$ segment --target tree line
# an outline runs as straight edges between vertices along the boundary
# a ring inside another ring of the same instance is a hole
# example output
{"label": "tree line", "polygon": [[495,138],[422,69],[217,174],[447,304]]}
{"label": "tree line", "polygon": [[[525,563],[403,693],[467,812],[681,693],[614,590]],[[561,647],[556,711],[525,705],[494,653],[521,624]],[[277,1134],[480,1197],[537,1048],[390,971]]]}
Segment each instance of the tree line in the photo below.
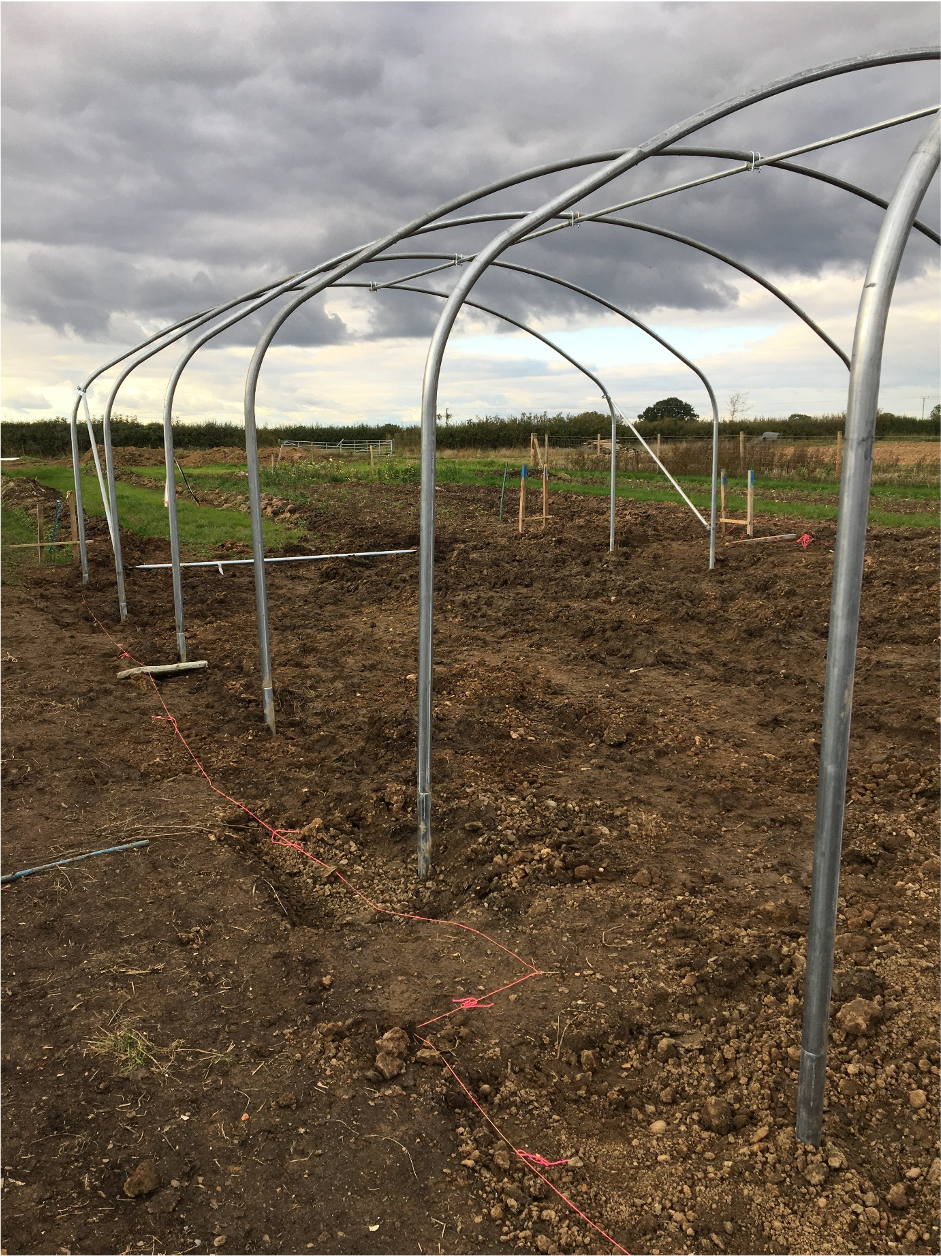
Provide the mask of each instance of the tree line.
{"label": "tree line", "polygon": [[[438,417],[437,440],[441,448],[486,450],[527,447],[533,432],[542,440],[588,441],[610,434],[610,416],[595,410],[576,414],[523,413],[517,416],[490,415],[459,423],[446,414]],[[408,451],[419,448],[420,428],[387,422],[376,424],[299,424],[258,428],[259,447],[274,448],[286,439],[330,442],[393,439],[398,450]],[[71,453],[69,421],[61,417],[53,420],[5,421],[0,425],[0,450],[3,456],[66,457]],[[780,431],[785,438],[833,437],[845,427],[845,414],[813,416],[795,413],[787,418],[732,419],[719,422],[722,435],[757,435],[766,430]],[[648,408],[635,424],[646,438],[660,434],[664,439],[706,437],[712,432],[709,420],[662,413],[664,408],[676,410],[673,397]],[[211,422],[173,424],[174,445],[182,451],[245,445],[242,425]],[[163,447],[163,425],[158,422],[141,422],[132,416],[113,416],[111,423],[113,445],[158,449]],[[941,409],[936,405],[926,420],[880,412],[876,424],[876,437],[941,436]],[[81,453],[90,447],[87,428],[81,423],[77,431]],[[101,420],[93,420],[96,442],[102,439]],[[619,436],[630,435],[625,424],[618,422]],[[692,407],[682,403],[693,416]]]}

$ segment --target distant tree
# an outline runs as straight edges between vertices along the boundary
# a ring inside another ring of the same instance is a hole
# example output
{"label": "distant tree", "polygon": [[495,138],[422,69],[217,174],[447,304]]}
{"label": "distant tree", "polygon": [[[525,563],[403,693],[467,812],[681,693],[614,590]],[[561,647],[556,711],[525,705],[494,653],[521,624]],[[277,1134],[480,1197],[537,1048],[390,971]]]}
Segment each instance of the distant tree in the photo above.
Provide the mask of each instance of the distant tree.
{"label": "distant tree", "polygon": [[746,391],[739,391],[730,395],[728,401],[728,419],[732,422],[743,419],[745,415],[750,408],[748,401],[749,393]]}
{"label": "distant tree", "polygon": [[649,422],[665,420],[698,420],[698,415],[692,405],[674,396],[661,400],[648,407],[638,417],[641,421]]}
{"label": "distant tree", "polygon": [[788,416],[788,421],[813,421],[810,415],[799,413],[793,413]]}
{"label": "distant tree", "polygon": [[935,423],[941,422],[941,404],[936,404],[930,412],[929,419]]}

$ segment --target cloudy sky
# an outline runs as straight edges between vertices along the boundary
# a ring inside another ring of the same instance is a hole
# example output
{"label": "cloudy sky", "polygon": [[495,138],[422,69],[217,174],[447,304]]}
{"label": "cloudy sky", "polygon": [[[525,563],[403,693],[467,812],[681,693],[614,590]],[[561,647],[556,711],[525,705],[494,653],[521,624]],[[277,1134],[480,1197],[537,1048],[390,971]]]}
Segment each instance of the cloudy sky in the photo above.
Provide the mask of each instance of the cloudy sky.
{"label": "cloudy sky", "polygon": [[[75,387],[98,366],[168,324],[374,239],[458,194],[537,165],[630,146],[710,104],[776,77],[844,57],[938,42],[935,3],[751,2],[419,3],[7,2],[3,4],[3,419],[69,414]],[[745,390],[754,416],[844,409],[847,368],[790,310],[740,272],[683,244],[631,229],[584,223],[511,249],[505,259],[568,279],[638,316],[702,366],[722,399]],[[626,210],[619,217],[671,229],[734,256],[774,281],[849,352],[862,279],[881,219],[879,208],[818,182],[770,167]],[[413,421],[418,415],[424,357],[441,299],[367,287],[435,264],[404,259],[368,265],[348,279],[368,286],[330,290],[292,315],[267,355],[258,394],[262,422]],[[627,414],[676,393],[706,413],[702,386],[666,352],[611,312],[544,280],[503,270],[486,274],[472,296],[542,332],[601,375]],[[938,103],[936,61],[869,70],[785,94],[714,125],[687,142],[771,154]],[[455,417],[596,408],[600,399],[592,383],[535,339],[470,310],[461,316],[449,343],[439,400]],[[917,233],[909,242],[890,323],[880,401],[884,408],[916,415],[938,401],[938,249]],[[240,421],[247,359],[276,302],[200,352],[182,377],[174,411],[184,420]],[[923,119],[795,159],[888,197],[927,121]],[[654,158],[596,193],[583,209],[614,205],[736,164],[707,157]],[[115,411],[159,419],[167,376],[186,344],[180,341],[130,375]],[[489,197],[464,213],[531,210],[580,176],[567,171]],[[501,228],[490,222],[432,233],[393,251],[468,255]],[[449,269],[415,282],[446,293],[458,272]],[[937,228],[937,182],[922,207],[922,219]],[[114,371],[89,393],[99,414]]]}

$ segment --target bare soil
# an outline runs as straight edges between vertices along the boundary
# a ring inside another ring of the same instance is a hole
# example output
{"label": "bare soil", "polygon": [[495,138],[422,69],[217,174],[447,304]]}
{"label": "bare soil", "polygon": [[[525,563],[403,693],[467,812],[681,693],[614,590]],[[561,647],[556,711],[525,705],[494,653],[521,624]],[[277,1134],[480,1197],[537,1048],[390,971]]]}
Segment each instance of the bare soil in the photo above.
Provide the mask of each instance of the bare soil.
{"label": "bare soil", "polygon": [[[21,567],[4,589],[4,873],[137,838],[151,845],[24,878],[3,889],[4,1252],[334,1253],[607,1252],[615,1249],[513,1153],[519,1148],[562,1163],[539,1172],[628,1252],[934,1252],[938,1250],[937,568],[934,536],[923,530],[870,530],[857,672],[824,1143],[819,1151],[796,1142],[793,1127],[833,528],[821,524],[811,545],[726,546],[709,574],[702,528],[672,505],[618,503],[619,552],[609,557],[604,501],[558,495],[547,533],[497,524],[495,490],[441,486],[438,496],[433,879],[414,879],[416,557],[287,565],[268,568],[279,734],[272,740],[261,719],[251,570],[188,570],[184,576],[190,651],[210,668],[158,682],[166,703],[212,781],[328,866],[282,845],[198,773],[147,678],[116,681],[123,650],[149,664],[175,661],[169,573],[132,571],[134,562],[165,561],[164,543],[123,536],[132,617],[119,628],[106,545],[91,546],[92,581],[85,591],[74,567]],[[299,512],[312,538],[294,551],[405,547],[417,541],[417,488],[325,484]],[[335,867],[378,906],[431,918],[414,922],[373,910],[327,870]],[[484,998],[529,972],[504,946],[541,974]],[[476,1108],[441,1061],[445,1058],[481,1106]],[[841,1009],[862,999],[865,1025]],[[468,996],[493,1005],[453,1011]]]}

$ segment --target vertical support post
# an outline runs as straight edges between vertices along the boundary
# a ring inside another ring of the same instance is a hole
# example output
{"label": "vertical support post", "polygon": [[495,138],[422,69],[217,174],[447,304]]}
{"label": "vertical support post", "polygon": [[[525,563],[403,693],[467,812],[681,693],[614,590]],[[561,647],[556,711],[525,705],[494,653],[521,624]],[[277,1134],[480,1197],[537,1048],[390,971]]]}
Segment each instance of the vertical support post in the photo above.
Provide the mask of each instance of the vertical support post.
{"label": "vertical support post", "polygon": [[37,527],[38,559],[40,565],[44,560],[44,534],[43,511],[42,504],[36,506]]}
{"label": "vertical support post", "polygon": [[69,510],[70,524],[70,535],[72,542],[72,558],[73,564],[79,563],[80,559],[80,550],[78,540],[78,531],[77,516],[73,491],[67,491],[66,498]]}
{"label": "vertical support post", "polygon": [[746,525],[746,534],[751,538],[754,534],[754,471],[750,469],[747,474],[747,502]]}
{"label": "vertical support post", "polygon": [[369,459],[369,464],[371,473],[374,473],[375,468],[374,451],[374,447],[371,442],[368,447]]}
{"label": "vertical support post", "polygon": [[521,468],[519,507],[519,515],[518,530],[523,534],[526,509],[527,467],[524,463]]}
{"label": "vertical support post", "polygon": [[845,471],[841,481],[827,650],[807,956],[796,1132],[802,1142],[821,1145],[827,1046],[854,677],[876,417],[886,323],[901,258],[916,213],[938,165],[941,135],[936,114],[908,163],[885,214],[863,286],[856,324],[850,374],[845,433]]}
{"label": "vertical support post", "polygon": [[499,514],[499,522],[503,523],[503,513],[504,499],[508,469],[508,463],[505,463],[500,497]]}
{"label": "vertical support post", "polygon": [[744,431],[739,431],[739,474],[743,473],[745,469],[745,435]]}
{"label": "vertical support post", "polygon": [[184,620],[181,563],[177,510],[174,445],[170,407],[165,405],[164,418],[165,487],[165,504],[168,511],[168,521],[170,545],[175,624],[178,654],[181,662],[187,661],[187,650]]}
{"label": "vertical support post", "polygon": [[712,438],[710,480],[710,512],[709,535],[709,571],[715,568],[716,553],[717,499],[717,488],[719,449],[719,418],[718,403],[711,385],[703,377],[703,382],[707,389],[712,410]]}
{"label": "vertical support post", "polygon": [[84,524],[84,516],[81,486],[77,420],[78,408],[81,402],[81,394],[74,401],[70,424],[70,434],[73,468],[74,499],[73,508],[75,515],[79,549],[79,559],[81,566],[83,584],[87,586],[89,579]]}
{"label": "vertical support post", "polygon": [[596,436],[596,456],[600,457],[601,453],[601,435],[599,432]]}
{"label": "vertical support post", "polygon": [[727,512],[727,472],[724,468],[721,472],[721,479],[720,483],[721,489],[721,499],[720,512],[722,536],[725,537],[727,533],[727,526],[726,522]]}
{"label": "vertical support post", "polygon": [[112,442],[111,437],[110,412],[110,404],[105,407],[102,421],[106,479],[110,509],[111,535],[115,566],[115,571],[119,610],[119,621],[123,622],[127,616],[127,602],[118,518]]}
{"label": "vertical support post", "polygon": [[656,452],[657,460],[660,461],[661,459],[661,435],[658,431],[656,438]]}
{"label": "vertical support post", "polygon": [[542,477],[543,482],[542,487],[543,525],[543,530],[547,528],[548,514],[548,468],[544,465]]}
{"label": "vertical support post", "polygon": [[544,439],[544,464],[548,469],[549,463],[549,436],[546,432]]}
{"label": "vertical support post", "polygon": [[611,447],[610,470],[609,509],[609,552],[613,553],[615,549],[615,518],[616,474],[617,432],[617,412],[610,397],[605,397],[608,401],[611,417]]}
{"label": "vertical support post", "polygon": [[82,392],[81,397],[84,408],[87,428],[104,510],[113,546],[115,531],[110,508],[110,496],[102,470],[86,395]]}
{"label": "vertical support post", "polygon": [[[434,576],[436,445],[436,416],[431,391],[437,391],[437,378],[433,390],[428,389],[428,368],[427,363],[421,424],[421,451],[419,576],[417,803],[417,874],[420,879],[428,878],[431,868],[432,830],[433,612]],[[434,349],[434,341],[428,353],[431,361]]]}
{"label": "vertical support post", "polygon": [[246,405],[245,416],[245,432],[252,541],[256,607],[264,719],[272,734],[276,734],[276,726],[265,571],[262,510],[261,506],[259,457],[254,409],[252,405]]}
{"label": "vertical support post", "polygon": [[839,481],[842,474],[844,436],[842,431],[838,431],[836,439],[835,474],[835,479]]}

